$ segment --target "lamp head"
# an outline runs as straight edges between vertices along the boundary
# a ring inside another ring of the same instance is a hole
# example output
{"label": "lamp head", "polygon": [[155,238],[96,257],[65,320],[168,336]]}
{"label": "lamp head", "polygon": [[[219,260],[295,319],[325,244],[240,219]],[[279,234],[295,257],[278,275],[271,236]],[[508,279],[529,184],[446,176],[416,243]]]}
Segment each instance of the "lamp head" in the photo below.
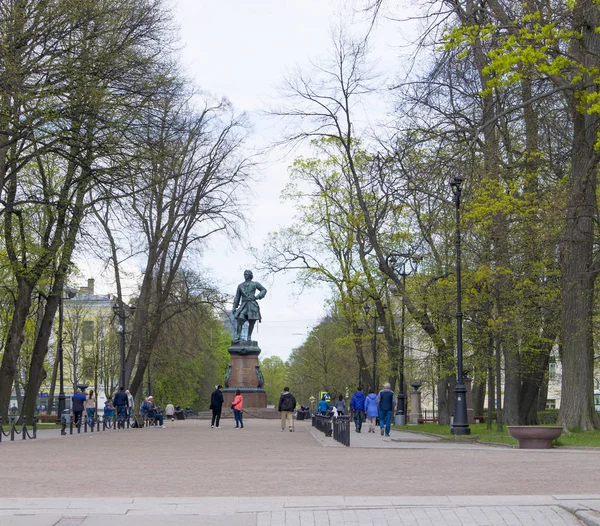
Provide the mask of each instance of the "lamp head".
{"label": "lamp head", "polygon": [[369,304],[365,304],[363,307],[363,309],[366,315],[370,315],[369,314],[371,308],[371,305]]}
{"label": "lamp head", "polygon": [[464,180],[464,176],[457,174],[458,175],[454,175],[450,181],[450,185],[452,189],[455,193],[460,190],[460,187]]}

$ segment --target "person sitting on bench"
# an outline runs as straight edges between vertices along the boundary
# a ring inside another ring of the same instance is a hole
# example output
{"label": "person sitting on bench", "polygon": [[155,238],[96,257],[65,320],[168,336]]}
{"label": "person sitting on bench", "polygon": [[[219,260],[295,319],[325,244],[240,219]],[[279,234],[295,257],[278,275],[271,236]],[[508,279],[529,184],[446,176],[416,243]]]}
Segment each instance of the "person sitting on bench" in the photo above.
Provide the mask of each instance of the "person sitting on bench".
{"label": "person sitting on bench", "polygon": [[153,401],[153,396],[149,396],[146,405],[146,409],[147,415],[149,419],[153,419],[158,423],[160,428],[165,428],[163,419],[163,415],[159,412],[158,408]]}

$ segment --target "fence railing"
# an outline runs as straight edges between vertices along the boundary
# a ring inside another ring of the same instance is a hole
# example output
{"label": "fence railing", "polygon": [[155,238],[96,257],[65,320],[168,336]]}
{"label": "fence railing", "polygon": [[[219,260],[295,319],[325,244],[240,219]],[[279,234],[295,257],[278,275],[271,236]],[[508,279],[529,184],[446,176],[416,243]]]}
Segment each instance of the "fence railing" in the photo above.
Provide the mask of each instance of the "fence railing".
{"label": "fence railing", "polygon": [[333,439],[347,447],[351,446],[350,445],[350,416],[339,416],[333,419]]}
{"label": "fence railing", "polygon": [[324,415],[314,415],[312,422],[313,426],[319,431],[324,433],[327,437],[332,436],[332,429],[331,418]]}
{"label": "fence railing", "polygon": [[10,430],[6,432],[4,431],[2,417],[0,417],[0,443],[3,437],[10,437],[10,441],[14,441],[17,436],[21,434],[22,440],[31,439],[35,439],[37,435],[37,421],[34,417],[33,422],[31,427],[32,433],[30,433],[24,420],[22,423],[18,424],[15,418],[10,424]]}
{"label": "fence railing", "polygon": [[[88,421],[87,417],[82,415],[79,421],[75,423],[73,418],[62,417],[61,422],[61,435],[99,432],[106,430],[110,430],[149,427],[156,423],[156,419],[140,416],[136,416],[121,418],[117,415],[110,417],[105,417],[101,416]],[[0,416],[0,443],[5,436],[14,442],[20,435],[22,440],[37,438],[38,422],[34,416],[32,425],[27,425],[24,419],[16,416],[11,418],[8,431],[4,430],[5,424]]]}
{"label": "fence railing", "polygon": [[312,425],[318,430],[324,433],[328,437],[334,436],[333,439],[348,447],[350,446],[350,416],[341,416],[334,418],[324,415],[314,415],[312,419]]}

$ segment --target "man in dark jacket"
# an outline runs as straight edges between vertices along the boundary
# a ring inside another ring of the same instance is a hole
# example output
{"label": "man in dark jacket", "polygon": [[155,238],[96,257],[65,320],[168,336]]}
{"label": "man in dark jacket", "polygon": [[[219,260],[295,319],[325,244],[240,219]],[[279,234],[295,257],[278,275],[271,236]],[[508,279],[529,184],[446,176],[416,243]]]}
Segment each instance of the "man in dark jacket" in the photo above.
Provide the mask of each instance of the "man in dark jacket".
{"label": "man in dark jacket", "polygon": [[125,390],[124,386],[121,386],[118,392],[114,395],[113,404],[117,409],[118,421],[118,427],[122,428],[125,424],[125,420],[127,416],[129,404],[129,400]]}
{"label": "man in dark jacket", "polygon": [[72,409],[74,417],[74,421],[75,425],[79,425],[81,418],[82,413],[84,410],[84,405],[86,400],[86,396],[82,392],[80,388],[77,388],[75,393],[72,397]]}
{"label": "man in dark jacket", "polygon": [[278,409],[281,414],[281,431],[285,431],[286,424],[289,426],[289,431],[292,432],[293,430],[293,412],[296,405],[296,401],[293,395],[289,391],[289,387],[284,387],[284,391],[281,395],[279,400]]}
{"label": "man in dark jacket", "polygon": [[362,391],[362,387],[358,385],[357,391],[353,394],[350,405],[354,417],[355,429],[356,432],[360,433],[361,431],[363,421],[366,420],[365,413],[365,396]]}
{"label": "man in dark jacket", "polygon": [[396,403],[396,399],[389,383],[384,383],[384,389],[380,391],[377,397],[381,432],[383,436],[385,430],[385,436],[390,436],[391,424],[392,418]]}
{"label": "man in dark jacket", "polygon": [[223,387],[218,384],[213,392],[212,391],[211,398],[210,408],[212,411],[211,429],[215,427],[220,428],[219,424],[221,415],[222,407],[224,400],[222,392]]}

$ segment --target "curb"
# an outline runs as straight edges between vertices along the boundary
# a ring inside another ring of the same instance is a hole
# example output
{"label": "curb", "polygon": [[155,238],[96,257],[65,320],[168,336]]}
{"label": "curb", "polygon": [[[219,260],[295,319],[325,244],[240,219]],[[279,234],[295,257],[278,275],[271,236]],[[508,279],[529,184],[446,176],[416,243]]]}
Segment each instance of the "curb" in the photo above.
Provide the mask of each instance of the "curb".
{"label": "curb", "polygon": [[575,511],[575,516],[587,526],[600,526],[600,513],[595,511],[588,510],[582,511]]}

